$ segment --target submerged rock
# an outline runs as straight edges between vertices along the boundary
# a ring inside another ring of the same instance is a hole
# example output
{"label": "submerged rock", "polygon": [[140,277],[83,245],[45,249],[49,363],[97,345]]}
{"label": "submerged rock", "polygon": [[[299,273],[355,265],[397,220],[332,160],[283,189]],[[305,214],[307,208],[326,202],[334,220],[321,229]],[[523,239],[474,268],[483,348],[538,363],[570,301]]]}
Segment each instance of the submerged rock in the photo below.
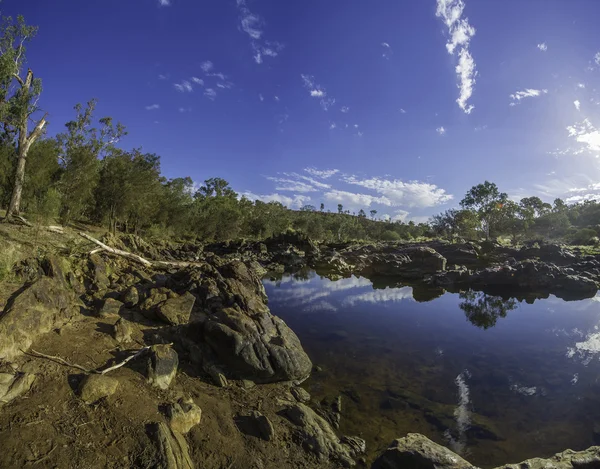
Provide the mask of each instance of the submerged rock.
{"label": "submerged rock", "polygon": [[387,449],[384,453],[377,458],[370,469],[477,469],[473,465],[448,449],[435,443],[424,436],[419,434],[408,434],[406,437],[395,440]]}

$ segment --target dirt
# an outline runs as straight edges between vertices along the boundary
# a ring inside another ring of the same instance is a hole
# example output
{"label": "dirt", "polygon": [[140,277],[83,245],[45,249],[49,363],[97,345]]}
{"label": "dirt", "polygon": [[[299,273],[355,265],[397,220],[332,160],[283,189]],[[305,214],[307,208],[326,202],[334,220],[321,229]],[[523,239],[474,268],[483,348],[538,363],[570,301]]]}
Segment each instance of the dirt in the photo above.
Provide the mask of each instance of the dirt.
{"label": "dirt", "polygon": [[[198,468],[295,468],[330,467],[315,460],[294,442],[294,426],[278,413],[294,401],[286,384],[260,385],[246,390],[241,383],[232,382],[228,388],[220,388],[193,374],[190,364],[182,357],[178,376],[168,391],[161,391],[148,385],[145,376],[146,357],[141,357],[109,374],[120,382],[116,394],[90,406],[83,403],[78,396],[78,386],[84,375],[80,370],[59,364],[47,359],[25,355],[16,361],[20,371],[34,373],[37,378],[30,392],[25,396],[4,407],[0,412],[0,468],[40,467],[59,468],[156,468],[155,446],[146,431],[147,425],[166,419],[162,412],[166,403],[177,401],[178,397],[190,397],[202,410],[202,421],[187,436],[191,457]],[[101,319],[83,315],[81,320],[46,335],[34,343],[31,350],[58,357],[89,369],[95,369],[122,359],[132,352],[120,349],[108,332],[117,318]],[[276,430],[275,438],[268,442],[240,431],[235,423],[237,414],[257,409],[270,419]],[[133,351],[141,348],[145,326],[135,324]]]}

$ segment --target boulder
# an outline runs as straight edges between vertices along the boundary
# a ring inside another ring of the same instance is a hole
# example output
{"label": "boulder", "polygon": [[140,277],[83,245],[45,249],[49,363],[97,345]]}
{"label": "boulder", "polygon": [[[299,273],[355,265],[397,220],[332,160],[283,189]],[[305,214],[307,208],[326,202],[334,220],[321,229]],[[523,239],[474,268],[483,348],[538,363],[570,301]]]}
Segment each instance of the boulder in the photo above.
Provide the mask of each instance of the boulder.
{"label": "boulder", "polygon": [[252,411],[245,415],[239,415],[235,417],[235,422],[239,429],[242,433],[262,439],[266,441],[271,441],[275,435],[275,430],[270,420],[260,412],[256,411]]}
{"label": "boulder", "polygon": [[180,433],[171,429],[167,424],[161,422],[148,425],[148,430],[156,444],[158,456],[156,463],[152,467],[158,469],[194,469],[195,466],[189,454],[189,448],[184,436]]}
{"label": "boulder", "polygon": [[198,406],[190,399],[180,399],[175,403],[168,405],[166,413],[169,420],[169,424],[172,430],[179,433],[184,434],[188,433],[192,428],[200,423],[202,412],[199,406]]}
{"label": "boulder", "polygon": [[35,379],[35,375],[27,373],[19,373],[15,374],[11,373],[0,373],[0,409],[6,404],[10,403],[13,400],[29,391]]}
{"label": "boulder", "polygon": [[94,289],[98,291],[106,289],[110,284],[108,277],[108,273],[106,263],[102,257],[98,254],[91,254],[88,261],[88,265]]}
{"label": "boulder", "polygon": [[529,459],[517,464],[509,464],[500,466],[495,469],[521,469],[525,468],[530,469],[589,469],[600,467],[600,446],[594,446],[582,451],[574,451],[569,449],[546,459],[538,458]]}
{"label": "boulder", "polygon": [[408,434],[406,437],[395,440],[387,449],[385,452],[376,459],[370,469],[476,469],[475,467],[456,454],[444,447],[435,443],[424,436],[419,434]]}
{"label": "boulder", "polygon": [[196,300],[196,298],[189,292],[185,292],[183,295],[168,299],[157,306],[156,311],[157,316],[164,321],[172,325],[188,324],[192,309]]}
{"label": "boulder", "polygon": [[147,364],[148,382],[157,388],[164,390],[168,389],[177,372],[179,361],[177,352],[169,345],[163,344],[151,346]]}
{"label": "boulder", "polygon": [[290,421],[299,427],[298,432],[299,439],[304,448],[315,455],[319,461],[331,460],[346,467],[355,465],[351,448],[341,442],[327,421],[318,415],[311,408],[301,403],[299,403],[285,410],[285,414]]}
{"label": "boulder", "polygon": [[79,390],[81,399],[87,404],[93,404],[103,398],[109,397],[115,393],[119,385],[119,383],[117,379],[105,375],[93,374],[86,377],[81,383]]}
{"label": "boulder", "polygon": [[78,315],[82,304],[76,297],[73,291],[60,276],[43,276],[33,283],[20,290],[8,301],[5,309],[0,318],[0,361],[10,361],[21,353],[21,350],[27,350],[31,345],[34,339],[43,334],[67,324]]}
{"label": "boulder", "polygon": [[130,287],[126,289],[123,293],[121,298],[123,302],[127,308],[131,308],[137,305],[139,302],[140,297],[138,289],[134,286],[130,286]]}
{"label": "boulder", "polygon": [[341,443],[347,447],[349,451],[355,458],[366,452],[366,441],[360,437],[352,436],[342,436]]}
{"label": "boulder", "polygon": [[106,318],[114,316],[118,316],[120,312],[124,305],[121,301],[109,297],[104,300],[102,305],[98,311],[98,315],[102,318]]}
{"label": "boulder", "polygon": [[306,403],[310,402],[311,398],[310,394],[304,389],[300,387],[291,387],[290,391],[292,395],[298,402],[302,403]]}
{"label": "boulder", "polygon": [[133,333],[133,328],[130,322],[123,318],[119,318],[113,326],[113,336],[115,340],[119,343],[128,343],[132,341],[131,337]]}

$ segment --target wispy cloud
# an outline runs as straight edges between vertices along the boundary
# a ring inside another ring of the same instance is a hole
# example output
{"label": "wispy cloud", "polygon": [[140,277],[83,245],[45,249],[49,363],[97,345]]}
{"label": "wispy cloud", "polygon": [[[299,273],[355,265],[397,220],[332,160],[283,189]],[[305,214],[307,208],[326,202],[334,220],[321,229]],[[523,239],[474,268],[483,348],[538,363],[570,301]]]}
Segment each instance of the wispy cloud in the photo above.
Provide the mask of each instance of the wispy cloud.
{"label": "wispy cloud", "polygon": [[329,129],[332,130],[336,129],[337,128],[337,124],[334,122],[330,122]]}
{"label": "wispy cloud", "polygon": [[575,100],[573,103],[576,109],[579,111],[580,109],[581,104],[579,100]]}
{"label": "wispy cloud", "polygon": [[402,107],[399,111],[401,112],[399,113],[405,114],[408,112],[404,109]]}
{"label": "wispy cloud", "polygon": [[540,95],[549,93],[547,89],[537,90],[539,89],[526,89],[523,91],[518,91],[513,94],[509,95],[509,96],[512,101],[509,106],[514,106],[518,104],[523,99],[533,97],[539,97]]}
{"label": "wispy cloud", "polygon": [[369,207],[373,204],[379,204],[388,206],[392,205],[390,200],[385,197],[379,197],[367,194],[360,193],[356,193],[334,189],[325,193],[324,196],[327,201],[338,203],[342,203],[343,205],[347,205],[353,208]]}
{"label": "wispy cloud", "polygon": [[239,15],[239,29],[248,35],[251,41],[251,45],[253,52],[254,61],[258,64],[262,64],[264,57],[277,57],[284,47],[284,45],[276,41],[268,41],[263,39],[265,22],[261,16],[250,11],[245,0],[237,0],[237,4]]}
{"label": "wispy cloud", "polygon": [[338,169],[324,170],[319,170],[313,167],[309,167],[304,169],[304,171],[313,176],[316,177],[324,179],[330,178],[332,176],[340,172],[339,171]]}
{"label": "wispy cloud", "polygon": [[204,61],[201,65],[201,69],[206,73],[210,72],[214,67],[214,65],[212,61],[208,60],[206,61]]}
{"label": "wispy cloud", "polygon": [[539,50],[544,52],[548,50],[547,44],[544,42],[536,45]]}
{"label": "wispy cloud", "polygon": [[372,190],[381,195],[390,201],[390,205],[395,206],[420,207],[420,208],[431,207],[448,202],[453,199],[452,195],[447,193],[444,189],[440,188],[433,184],[417,181],[410,181],[406,182],[395,179],[388,179],[376,177],[365,179],[361,179],[355,176],[347,176],[343,178],[346,183],[356,185]]}
{"label": "wispy cloud", "polygon": [[475,35],[476,29],[469,24],[468,18],[462,18],[463,11],[465,7],[463,0],[437,0],[437,5],[436,16],[442,18],[449,31],[450,38],[446,45],[447,50],[450,55],[454,55],[455,51],[458,50],[458,63],[455,70],[460,82],[458,86],[460,90],[459,96],[456,101],[461,109],[469,115],[475,107],[467,102],[472,96],[477,74],[475,62],[469,50],[470,39]]}
{"label": "wispy cloud", "polygon": [[151,104],[153,105],[146,106],[145,109],[148,110],[156,110],[160,109],[160,105],[158,104]]}
{"label": "wispy cloud", "polygon": [[348,113],[350,110],[351,109],[347,106],[342,106],[340,110],[343,113]]}
{"label": "wispy cloud", "polygon": [[593,153],[596,153],[597,158],[600,151],[600,132],[587,118],[583,121],[567,127],[568,135],[576,140],[581,146],[581,150]]}
{"label": "wispy cloud", "polygon": [[300,195],[287,196],[280,194],[276,193],[265,195],[260,195],[247,191],[240,194],[240,195],[252,201],[259,200],[266,203],[271,202],[278,202],[289,208],[300,208],[308,203],[312,199],[308,196]]}
{"label": "wispy cloud", "polygon": [[209,99],[214,101],[217,95],[216,91],[214,89],[210,88],[206,88],[205,93],[204,91],[204,96],[208,98]]}
{"label": "wispy cloud", "polygon": [[443,126],[439,126],[441,127],[436,128],[436,132],[440,135],[445,135],[447,131],[446,130]]}
{"label": "wispy cloud", "polygon": [[276,182],[275,190],[279,191],[302,192],[300,193],[312,192],[316,192],[318,189],[309,184],[300,181],[289,179],[268,176],[267,179],[271,181]]}
{"label": "wispy cloud", "polygon": [[382,53],[382,57],[387,60],[391,60],[390,59],[393,55],[393,50],[390,45],[390,44],[386,42],[382,42],[381,45],[383,49]]}
{"label": "wispy cloud", "polygon": [[159,0],[159,5],[162,7],[166,6],[170,6],[171,4],[170,0]]}
{"label": "wispy cloud", "polygon": [[201,86],[203,86],[205,81],[197,77],[192,77],[191,80],[195,83]]}
{"label": "wispy cloud", "polygon": [[262,102],[264,101],[264,97],[263,95],[259,93],[259,94],[258,96],[260,101]]}
{"label": "wispy cloud", "polygon": [[158,77],[161,80],[165,80],[169,77],[168,76],[163,74],[159,74]]}
{"label": "wispy cloud", "polygon": [[600,52],[597,52],[594,56],[594,60],[597,65],[600,65]]}
{"label": "wispy cloud", "polygon": [[581,89],[585,89],[585,84],[583,83],[577,83],[577,87]]}
{"label": "wispy cloud", "polygon": [[174,86],[177,91],[182,92],[192,92],[193,88],[190,82],[186,80],[185,80],[180,83],[175,83]]}
{"label": "wispy cloud", "polygon": [[304,74],[301,74],[301,78],[303,82],[304,87],[309,91],[310,96],[315,98],[319,98],[321,107],[324,111],[328,111],[330,107],[334,105],[336,101],[335,98],[327,97],[327,93],[324,87],[320,85],[315,83],[315,80],[313,76]]}

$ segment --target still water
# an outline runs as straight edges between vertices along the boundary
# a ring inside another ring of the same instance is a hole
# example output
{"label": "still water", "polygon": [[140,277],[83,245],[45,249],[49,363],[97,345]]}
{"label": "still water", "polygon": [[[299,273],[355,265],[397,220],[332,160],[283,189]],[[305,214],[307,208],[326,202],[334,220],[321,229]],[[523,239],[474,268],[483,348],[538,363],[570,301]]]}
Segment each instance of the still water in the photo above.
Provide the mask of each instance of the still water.
{"label": "still water", "polygon": [[299,276],[265,281],[271,311],[287,322],[300,338],[313,363],[320,368],[304,385],[316,400],[343,394],[343,407],[340,431],[344,434],[361,436],[366,439],[370,457],[376,455],[393,440],[410,432],[419,432],[461,454],[475,464],[488,468],[537,456],[548,456],[568,448],[579,450],[600,443],[600,298],[568,302],[552,297],[529,304],[471,292],[445,295],[427,302],[415,302],[411,286],[375,288],[369,279],[354,277],[333,281],[309,272]]}

